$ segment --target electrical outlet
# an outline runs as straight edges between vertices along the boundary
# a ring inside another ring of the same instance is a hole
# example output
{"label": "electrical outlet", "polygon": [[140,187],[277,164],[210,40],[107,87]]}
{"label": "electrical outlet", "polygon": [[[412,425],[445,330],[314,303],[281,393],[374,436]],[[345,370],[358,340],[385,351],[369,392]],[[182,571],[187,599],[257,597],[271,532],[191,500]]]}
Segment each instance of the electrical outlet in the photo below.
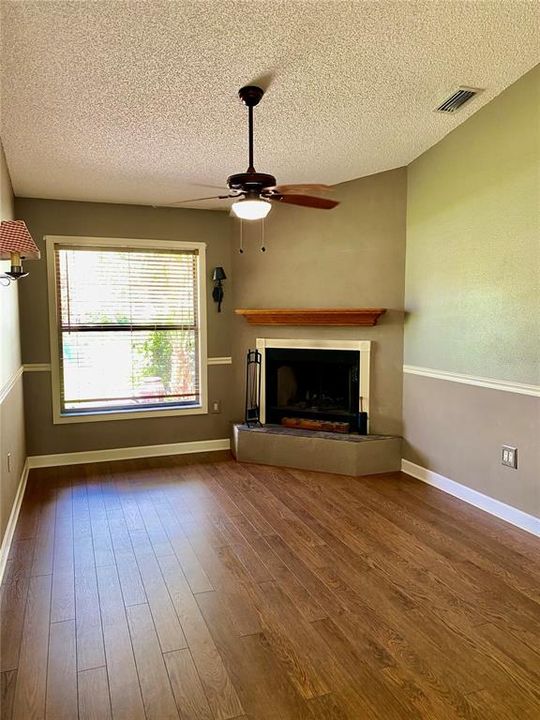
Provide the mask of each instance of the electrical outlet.
{"label": "electrical outlet", "polygon": [[221,402],[218,400],[212,402],[212,407],[211,412],[215,414],[217,414],[221,413]]}
{"label": "electrical outlet", "polygon": [[510,446],[502,445],[501,464],[517,470],[517,448]]}
{"label": "electrical outlet", "polygon": [[9,474],[11,471],[11,453],[7,453],[7,470]]}

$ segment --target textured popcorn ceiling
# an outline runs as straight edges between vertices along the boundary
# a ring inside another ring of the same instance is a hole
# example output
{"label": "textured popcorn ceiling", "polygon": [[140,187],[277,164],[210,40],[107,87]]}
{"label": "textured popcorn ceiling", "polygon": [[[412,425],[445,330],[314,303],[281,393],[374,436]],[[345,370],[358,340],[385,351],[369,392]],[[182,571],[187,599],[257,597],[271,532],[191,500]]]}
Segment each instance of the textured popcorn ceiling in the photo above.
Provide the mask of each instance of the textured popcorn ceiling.
{"label": "textured popcorn ceiling", "polygon": [[[522,1],[472,2],[451,1],[312,2],[304,0],[125,2],[120,0],[64,2],[19,2],[2,2],[2,137],[16,195],[75,200],[157,204],[214,193],[210,186],[223,186],[229,173],[246,170],[246,112],[235,94],[240,86],[261,78],[270,87],[256,112],[256,168],[273,174],[282,182],[340,182],[407,164],[539,62],[538,3]],[[454,117],[435,114],[432,109],[460,84],[487,89]]]}

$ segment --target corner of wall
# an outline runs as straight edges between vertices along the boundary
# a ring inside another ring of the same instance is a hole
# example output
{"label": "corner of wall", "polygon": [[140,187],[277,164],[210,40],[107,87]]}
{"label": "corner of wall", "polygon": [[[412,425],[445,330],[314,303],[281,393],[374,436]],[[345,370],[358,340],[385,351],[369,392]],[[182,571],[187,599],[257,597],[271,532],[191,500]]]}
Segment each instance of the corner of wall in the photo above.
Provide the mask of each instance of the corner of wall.
{"label": "corner of wall", "polygon": [[[2,340],[0,348],[0,537],[2,541],[2,548],[0,552],[0,568],[3,568],[11,537],[26,479],[25,471],[26,463],[26,444],[25,437],[22,369],[21,361],[18,292],[17,282],[7,286],[0,286],[0,336]],[[14,220],[14,200],[12,186],[4,151],[0,139],[0,216],[2,220]],[[1,262],[2,271],[5,263]]]}

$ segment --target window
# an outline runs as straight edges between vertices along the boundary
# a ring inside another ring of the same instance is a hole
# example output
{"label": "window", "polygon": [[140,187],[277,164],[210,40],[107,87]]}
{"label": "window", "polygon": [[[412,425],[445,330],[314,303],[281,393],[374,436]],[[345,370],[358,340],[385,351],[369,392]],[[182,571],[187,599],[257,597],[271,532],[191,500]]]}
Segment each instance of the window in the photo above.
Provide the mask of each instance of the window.
{"label": "window", "polygon": [[206,412],[206,381],[205,293],[201,290],[205,278],[204,244],[160,241],[48,237],[47,241],[50,293],[54,415],[56,422],[64,422]]}

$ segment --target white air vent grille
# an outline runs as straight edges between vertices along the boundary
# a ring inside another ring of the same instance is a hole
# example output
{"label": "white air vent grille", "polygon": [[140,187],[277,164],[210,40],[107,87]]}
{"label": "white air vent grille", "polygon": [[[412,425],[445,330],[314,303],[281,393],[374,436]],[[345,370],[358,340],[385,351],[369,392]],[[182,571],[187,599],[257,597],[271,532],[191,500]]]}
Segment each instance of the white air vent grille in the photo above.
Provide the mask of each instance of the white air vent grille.
{"label": "white air vent grille", "polygon": [[480,93],[482,89],[465,87],[459,87],[456,91],[441,103],[435,110],[436,112],[445,113],[453,113],[460,109],[464,104],[468,102],[479,93]]}

